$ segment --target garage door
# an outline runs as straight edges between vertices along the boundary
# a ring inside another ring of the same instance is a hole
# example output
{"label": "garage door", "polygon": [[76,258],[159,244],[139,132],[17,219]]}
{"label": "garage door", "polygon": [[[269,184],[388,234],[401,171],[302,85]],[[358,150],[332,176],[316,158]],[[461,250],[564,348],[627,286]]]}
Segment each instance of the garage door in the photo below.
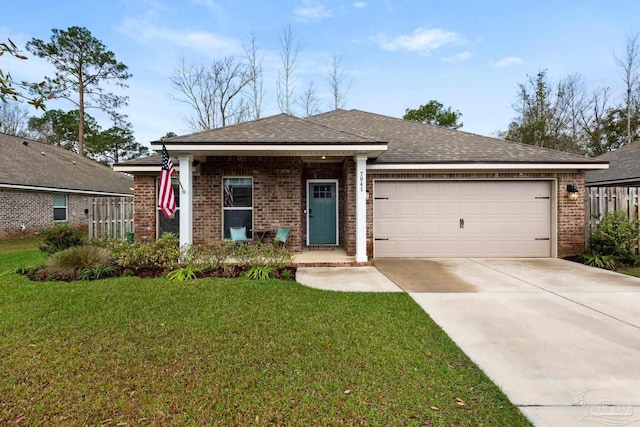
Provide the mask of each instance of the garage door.
{"label": "garage door", "polygon": [[374,187],[374,257],[549,257],[551,253],[551,186],[549,181],[450,181],[445,182],[423,181],[376,181]]}

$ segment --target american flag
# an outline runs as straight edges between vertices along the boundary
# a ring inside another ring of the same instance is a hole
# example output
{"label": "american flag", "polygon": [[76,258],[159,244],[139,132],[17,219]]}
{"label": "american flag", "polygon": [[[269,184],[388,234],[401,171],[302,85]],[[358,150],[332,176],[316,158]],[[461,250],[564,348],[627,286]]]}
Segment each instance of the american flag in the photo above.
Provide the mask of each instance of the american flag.
{"label": "american flag", "polygon": [[170,217],[173,216],[176,210],[176,204],[174,192],[172,184],[171,177],[175,170],[174,166],[164,144],[162,145],[162,169],[160,178],[159,199],[158,204],[161,210],[166,217]]}

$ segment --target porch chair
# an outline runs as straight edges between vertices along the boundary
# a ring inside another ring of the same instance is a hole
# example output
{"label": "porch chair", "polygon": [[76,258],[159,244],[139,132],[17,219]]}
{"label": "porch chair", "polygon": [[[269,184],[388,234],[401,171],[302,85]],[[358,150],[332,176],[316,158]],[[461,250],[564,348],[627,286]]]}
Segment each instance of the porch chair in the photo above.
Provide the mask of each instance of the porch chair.
{"label": "porch chair", "polygon": [[282,247],[286,244],[287,239],[290,232],[290,228],[279,228],[276,233],[274,240],[274,245]]}
{"label": "porch chair", "polygon": [[233,242],[241,243],[245,243],[249,242],[246,231],[246,227],[230,227],[230,236]]}

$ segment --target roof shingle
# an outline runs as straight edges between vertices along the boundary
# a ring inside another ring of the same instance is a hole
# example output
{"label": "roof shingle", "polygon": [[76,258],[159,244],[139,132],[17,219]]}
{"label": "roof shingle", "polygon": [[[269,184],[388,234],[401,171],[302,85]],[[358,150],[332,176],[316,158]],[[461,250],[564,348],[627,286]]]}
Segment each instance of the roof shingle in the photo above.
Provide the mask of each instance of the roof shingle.
{"label": "roof shingle", "polygon": [[114,194],[133,194],[133,177],[113,171],[109,168],[92,160],[82,157],[65,149],[25,138],[0,133],[0,150],[3,154],[0,158],[0,184],[48,188]]}

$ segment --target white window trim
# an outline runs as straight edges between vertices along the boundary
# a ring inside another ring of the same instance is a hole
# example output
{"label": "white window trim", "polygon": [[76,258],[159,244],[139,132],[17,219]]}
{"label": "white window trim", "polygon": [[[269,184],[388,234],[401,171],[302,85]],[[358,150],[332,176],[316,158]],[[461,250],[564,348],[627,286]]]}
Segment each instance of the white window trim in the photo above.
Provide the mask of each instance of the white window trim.
{"label": "white window trim", "polygon": [[[221,176],[221,191],[220,196],[221,212],[221,239],[224,239],[224,232],[225,228],[224,219],[224,211],[231,210],[248,210],[252,211],[251,220],[251,230],[247,230],[252,232],[254,225],[254,217],[253,212],[255,204],[255,191],[254,178],[251,176]],[[252,191],[251,196],[251,207],[224,207],[224,179],[251,179],[251,189]]]}
{"label": "white window trim", "polygon": [[[64,193],[53,193],[53,212],[54,222],[67,222],[68,220],[68,205],[69,201],[68,199],[68,195]],[[61,209],[64,208],[65,214],[65,218],[56,220],[55,217],[55,210],[57,209]],[[55,204],[55,197],[57,195],[64,196],[65,200],[65,204],[64,206],[58,205]]]}

